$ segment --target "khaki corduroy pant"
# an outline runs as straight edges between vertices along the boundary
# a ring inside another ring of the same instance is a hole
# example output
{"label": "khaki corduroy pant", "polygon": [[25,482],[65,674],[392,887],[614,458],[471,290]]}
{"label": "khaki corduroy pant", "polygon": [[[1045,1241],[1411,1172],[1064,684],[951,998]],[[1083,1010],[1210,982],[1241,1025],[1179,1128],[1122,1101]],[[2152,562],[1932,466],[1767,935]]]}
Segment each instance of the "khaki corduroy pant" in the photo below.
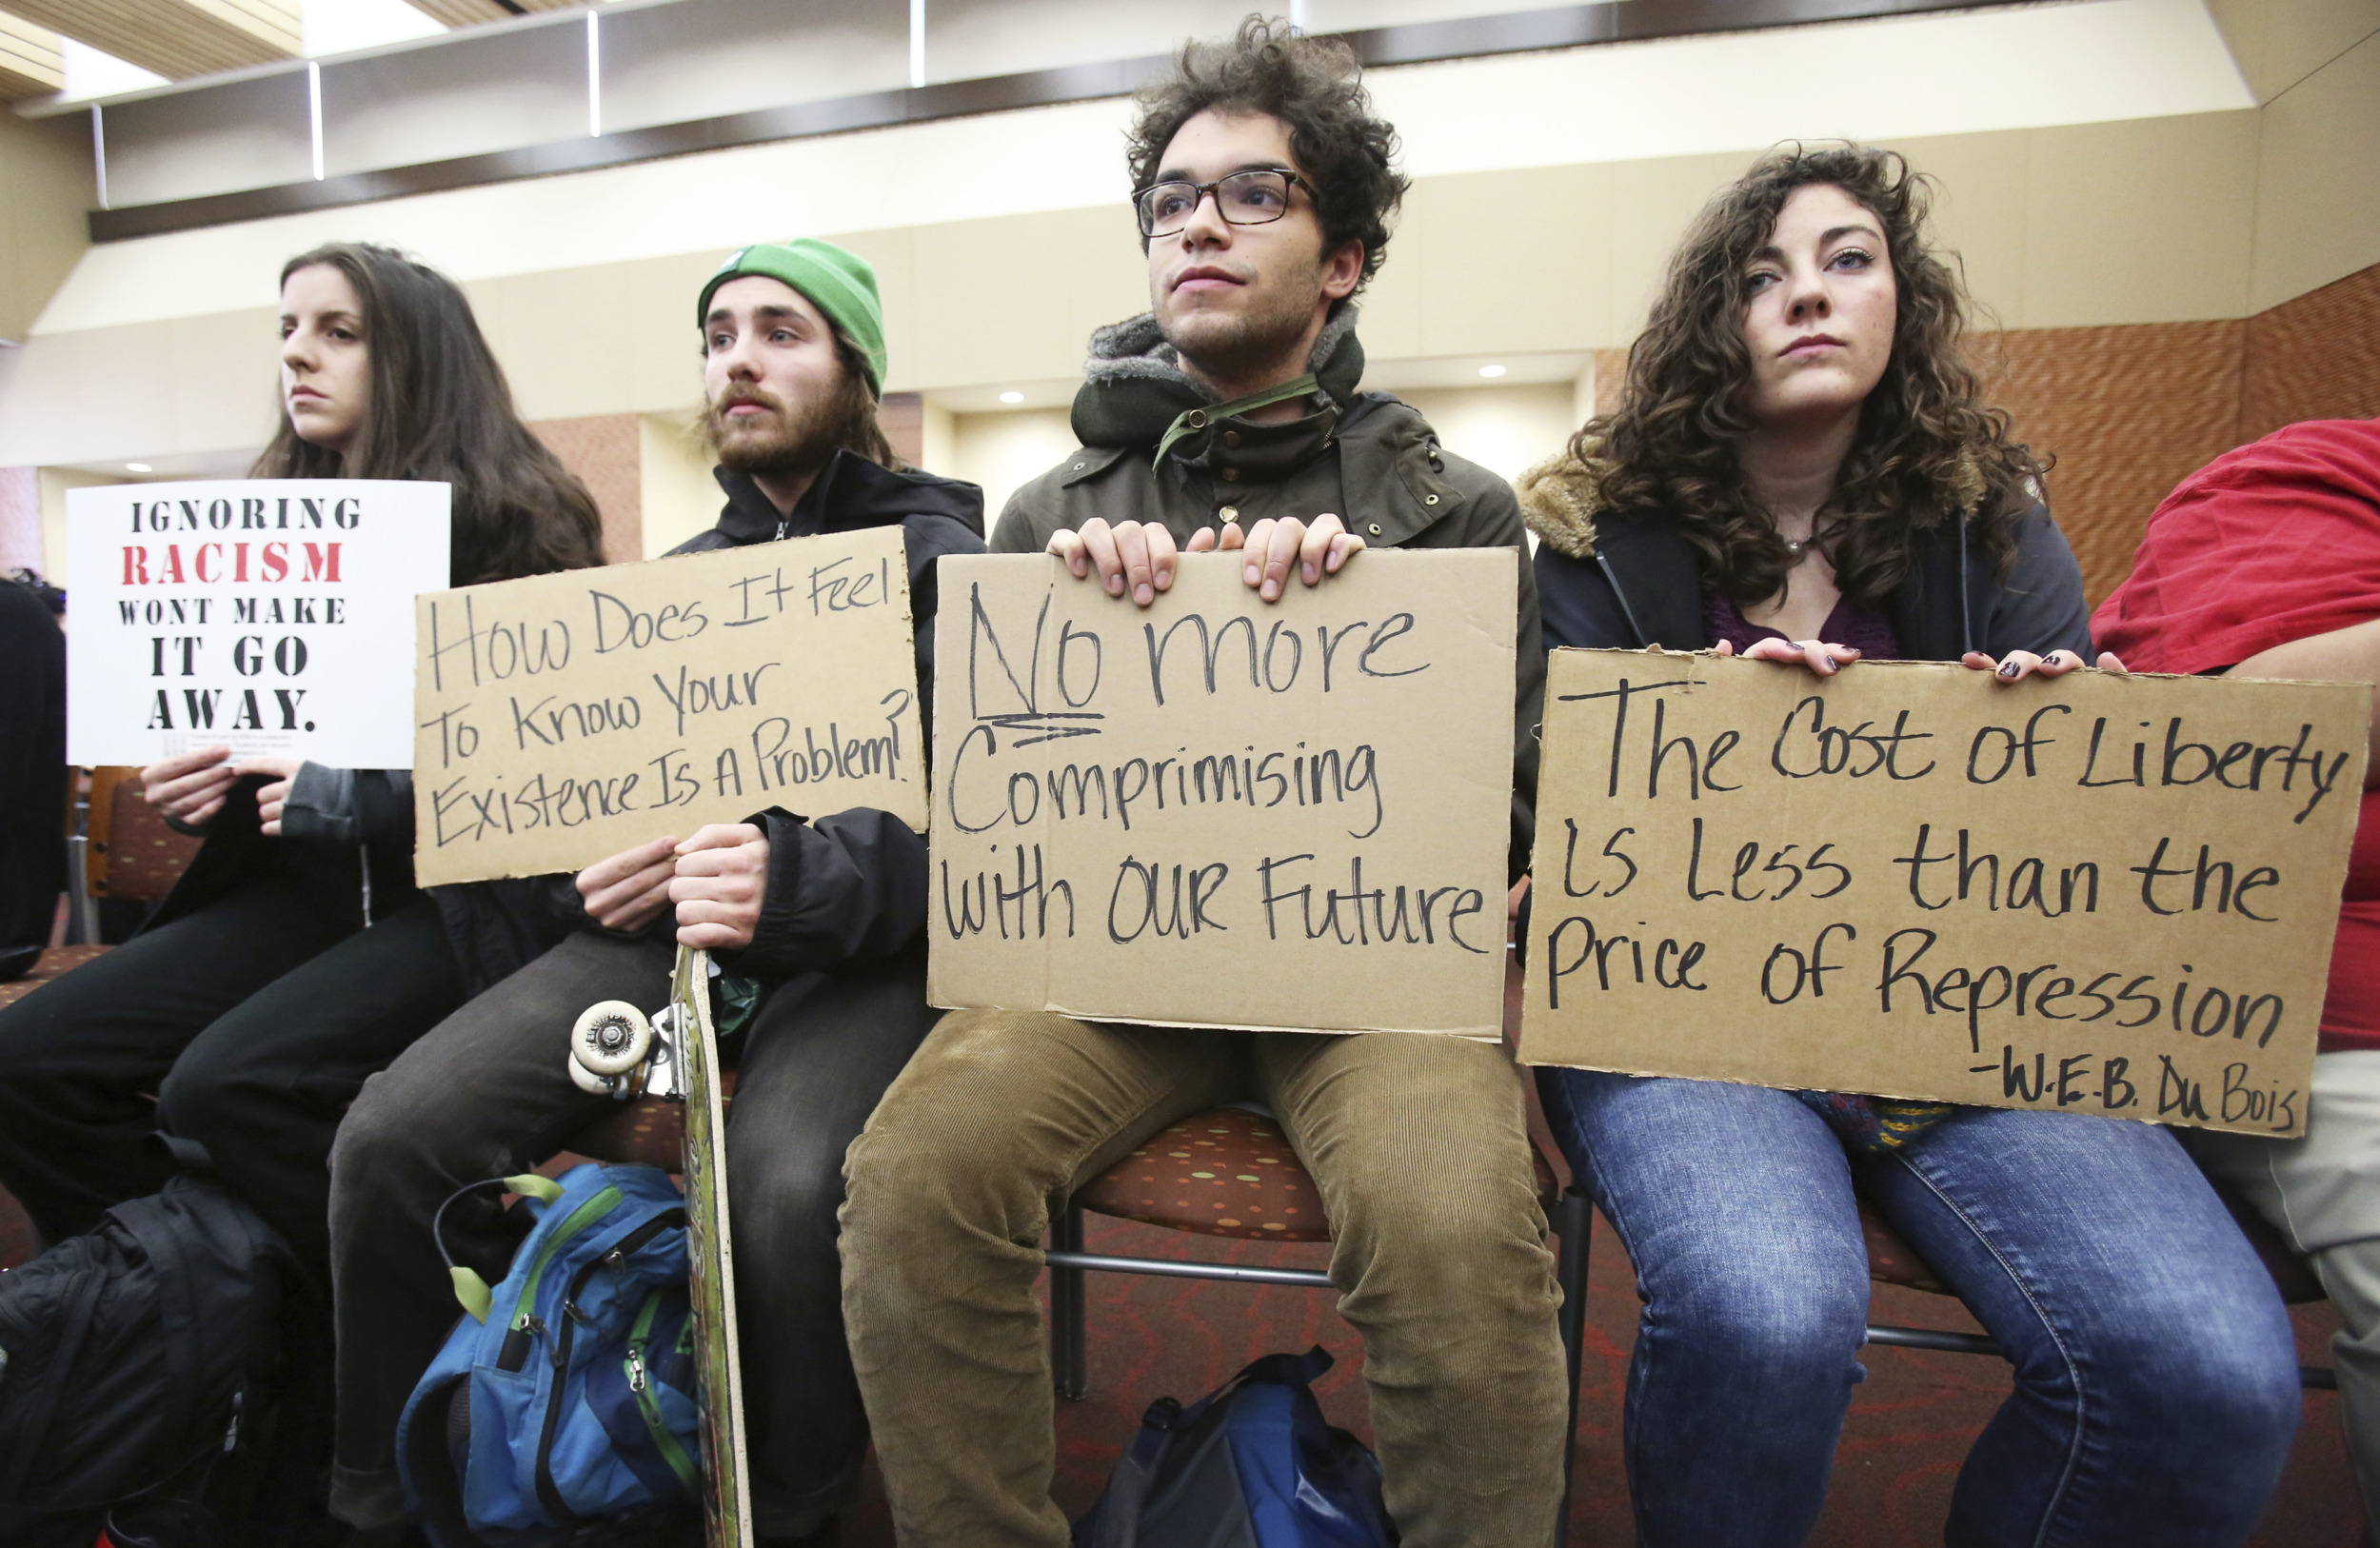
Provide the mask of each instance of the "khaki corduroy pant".
{"label": "khaki corduroy pant", "polygon": [[1409,1548],[1539,1548],[1550,1540],[1561,1489],[1567,1410],[1552,1259],[1544,1244],[1517,1072],[1502,1047],[1431,1035],[1243,1034],[1090,1023],[1050,1014],[960,1011],[944,1018],[895,1082],[848,1154],[842,1239],[846,1331],[903,1548],[1064,1548],[1068,1524],[1048,1495],[1055,1460],[1052,1379],[1035,1283],[1052,1209],[1172,1121],[1253,1095],[1267,1101],[1316,1181],[1336,1233],[1330,1268],[1343,1316],[1364,1338],[1371,1418],[1391,1509]]}

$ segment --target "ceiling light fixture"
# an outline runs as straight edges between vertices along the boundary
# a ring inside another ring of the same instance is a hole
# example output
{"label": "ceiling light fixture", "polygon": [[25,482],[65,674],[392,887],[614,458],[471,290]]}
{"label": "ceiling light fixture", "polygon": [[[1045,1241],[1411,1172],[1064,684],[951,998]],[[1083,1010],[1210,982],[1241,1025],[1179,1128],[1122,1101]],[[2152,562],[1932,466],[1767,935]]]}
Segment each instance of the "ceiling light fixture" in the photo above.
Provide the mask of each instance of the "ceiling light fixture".
{"label": "ceiling light fixture", "polygon": [[1489,364],[1478,368],[1478,375],[1484,378],[1492,379],[1503,377],[1507,371],[1507,367],[1499,364]]}
{"label": "ceiling light fixture", "polygon": [[128,462],[125,466],[127,471],[137,473],[147,473],[152,471],[151,466],[145,463],[135,462]]}
{"label": "ceiling light fixture", "polygon": [[999,395],[999,401],[1004,404],[1021,404],[1024,400],[1024,395],[1021,391],[1012,390],[1002,391]]}

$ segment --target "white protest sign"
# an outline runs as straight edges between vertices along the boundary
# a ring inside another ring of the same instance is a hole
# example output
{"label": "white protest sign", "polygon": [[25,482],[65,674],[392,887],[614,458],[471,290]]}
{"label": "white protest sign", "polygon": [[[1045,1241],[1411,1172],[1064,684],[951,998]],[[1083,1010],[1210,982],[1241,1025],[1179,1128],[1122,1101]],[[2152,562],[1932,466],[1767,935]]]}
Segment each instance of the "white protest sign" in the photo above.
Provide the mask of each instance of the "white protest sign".
{"label": "white protest sign", "polygon": [[224,744],[237,757],[284,754],[343,768],[409,768],[414,742],[411,715],[415,594],[446,586],[449,562],[448,486],[445,484],[340,480],[263,480],[123,485],[68,492],[68,543],[72,582],[69,620],[69,759],[79,765],[144,765],[179,752]]}

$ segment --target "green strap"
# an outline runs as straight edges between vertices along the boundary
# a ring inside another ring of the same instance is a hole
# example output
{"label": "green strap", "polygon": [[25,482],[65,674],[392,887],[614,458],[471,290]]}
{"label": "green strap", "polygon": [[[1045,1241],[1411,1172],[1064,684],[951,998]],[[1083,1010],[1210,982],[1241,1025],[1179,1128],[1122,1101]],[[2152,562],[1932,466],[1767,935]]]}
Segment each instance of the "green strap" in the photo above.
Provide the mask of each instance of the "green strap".
{"label": "green strap", "polygon": [[1203,429],[1217,421],[1306,396],[1318,390],[1317,377],[1311,371],[1293,380],[1226,403],[1187,410],[1176,418],[1160,441],[1152,466],[1160,466],[1170,448],[1180,439]]}

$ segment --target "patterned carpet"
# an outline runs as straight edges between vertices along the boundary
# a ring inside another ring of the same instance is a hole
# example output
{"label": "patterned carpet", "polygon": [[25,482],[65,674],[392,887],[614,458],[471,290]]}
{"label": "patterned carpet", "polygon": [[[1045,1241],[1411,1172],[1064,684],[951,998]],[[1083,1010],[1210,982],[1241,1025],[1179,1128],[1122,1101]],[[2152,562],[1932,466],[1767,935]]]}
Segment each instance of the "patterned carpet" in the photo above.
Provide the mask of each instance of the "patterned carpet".
{"label": "patterned carpet", "polygon": [[[1329,1418],[1367,1438],[1360,1348],[1323,1292],[1092,1274],[1089,1280],[1090,1391],[1084,1401],[1057,1403],[1061,1451],[1055,1496],[1071,1516],[1087,1509],[1149,1400],[1166,1393],[1187,1399],[1200,1395],[1257,1355],[1323,1343],[1340,1361],[1317,1388]],[[1954,1479],[1966,1449],[2010,1388],[2004,1365],[1973,1357],[1877,1348],[1867,1358],[1868,1379],[1855,1392],[1824,1517],[1811,1541],[1835,1548],[1922,1548],[1939,1543]],[[1577,1443],[1571,1543],[1600,1548],[1633,1540],[1620,1456],[1620,1402],[1638,1307],[1625,1260],[1598,1219],[1590,1270],[1589,1330]],[[2362,1524],[2330,1393],[2309,1393],[2303,1428],[2281,1490],[2254,1539],[2255,1548],[2357,1548]],[[1325,1246],[1216,1240],[1091,1216],[1085,1246],[1095,1252],[1324,1267]],[[1879,1286],[1873,1320],[1974,1331],[1961,1307],[1943,1298]],[[871,1471],[866,1497],[846,1525],[843,1548],[891,1548],[894,1541],[881,1486]],[[2326,1365],[2336,1316],[2325,1304],[2296,1309],[2302,1359]]]}
{"label": "patterned carpet", "polygon": [[[1323,1292],[1107,1275],[1089,1275],[1090,1391],[1084,1401],[1057,1403],[1061,1448],[1056,1498],[1071,1516],[1087,1509],[1148,1402],[1159,1396],[1198,1397],[1257,1355],[1323,1343],[1340,1361],[1317,1388],[1328,1416],[1368,1439],[1359,1347]],[[1849,1417],[1824,1519],[1812,1540],[1835,1548],[1917,1548],[1937,1543],[1960,1458],[2010,1387],[2003,1365],[1977,1358],[1880,1348],[1871,1353]],[[1622,1545],[1632,1537],[1620,1457],[1620,1402],[1637,1307],[1626,1263],[1607,1227],[1597,1221],[1590,1272],[1589,1328],[1577,1445],[1571,1543]],[[2308,1393],[2303,1426],[2283,1485],[2253,1542],[2256,1548],[2357,1548],[2362,1523],[2338,1429],[2335,1395]],[[1324,1267],[1326,1246],[1195,1238],[1092,1216],[1086,1233],[1088,1250],[1138,1256],[1209,1257],[1220,1260]],[[1942,1298],[1879,1286],[1873,1319],[1890,1323],[1973,1330],[1962,1308]],[[864,1498],[846,1525],[843,1548],[892,1548],[894,1540],[881,1485],[871,1468]],[[2301,1360],[2327,1365],[2336,1318],[2327,1303],[2296,1308]],[[31,1243],[12,1202],[0,1194],[0,1267],[20,1260]]]}

